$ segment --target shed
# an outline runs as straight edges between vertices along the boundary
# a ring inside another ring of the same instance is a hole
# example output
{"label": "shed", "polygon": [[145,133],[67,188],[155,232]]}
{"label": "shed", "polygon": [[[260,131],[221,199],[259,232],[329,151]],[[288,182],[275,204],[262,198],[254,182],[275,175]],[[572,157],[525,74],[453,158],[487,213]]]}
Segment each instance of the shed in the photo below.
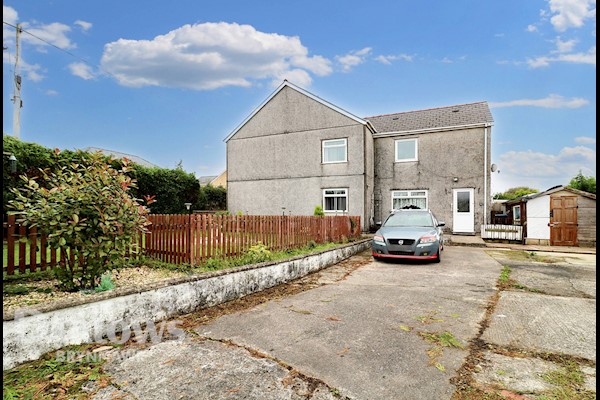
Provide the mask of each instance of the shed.
{"label": "shed", "polygon": [[524,226],[525,244],[534,244],[560,246],[583,246],[596,247],[596,195],[594,194],[563,186],[557,186],[540,193],[526,196],[507,202],[506,206],[520,213],[520,219],[514,216],[514,224]]}

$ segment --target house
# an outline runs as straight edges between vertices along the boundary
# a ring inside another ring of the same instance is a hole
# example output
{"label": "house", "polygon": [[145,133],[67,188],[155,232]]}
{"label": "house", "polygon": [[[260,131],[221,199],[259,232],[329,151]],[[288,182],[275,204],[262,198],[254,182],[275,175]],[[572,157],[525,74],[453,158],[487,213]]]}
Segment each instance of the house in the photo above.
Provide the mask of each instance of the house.
{"label": "house", "polygon": [[252,214],[274,214],[312,215],[315,207],[320,204],[327,215],[360,215],[363,231],[384,220],[392,209],[407,207],[430,208],[446,225],[447,230],[457,234],[476,234],[485,221],[490,203],[490,154],[492,116],[485,102],[361,118],[285,80],[260,106],[226,137],[228,204],[229,210],[244,210]]}
{"label": "house", "polygon": [[139,165],[150,168],[160,168],[160,167],[138,156],[125,153],[113,150],[104,149],[95,147],[88,147],[83,150],[90,153],[99,152],[107,156],[113,157],[115,159],[121,159],[126,158],[130,161]]}
{"label": "house", "polygon": [[506,209],[512,213],[513,224],[523,226],[523,234],[526,244],[533,244],[563,246],[596,246],[596,195],[564,186],[555,186],[543,192],[528,195],[506,202]]}
{"label": "house", "polygon": [[200,185],[201,186],[205,186],[210,185],[214,187],[221,187],[226,188],[227,186],[227,171],[223,171],[220,175],[214,176],[202,176],[198,178]]}

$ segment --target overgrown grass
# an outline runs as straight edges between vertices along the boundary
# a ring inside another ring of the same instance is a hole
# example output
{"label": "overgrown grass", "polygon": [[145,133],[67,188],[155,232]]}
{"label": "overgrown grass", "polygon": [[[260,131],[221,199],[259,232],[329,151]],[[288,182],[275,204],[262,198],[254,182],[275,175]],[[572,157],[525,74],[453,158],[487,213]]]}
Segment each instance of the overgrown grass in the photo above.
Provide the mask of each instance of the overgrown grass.
{"label": "overgrown grass", "polygon": [[574,399],[587,400],[596,399],[596,394],[582,389],[584,382],[584,376],[576,362],[568,362],[561,368],[544,374],[542,377],[545,381],[555,386],[555,387],[538,398],[541,400],[569,400]]}
{"label": "overgrown grass", "polygon": [[498,286],[503,289],[509,288],[512,284],[513,283],[510,277],[511,272],[511,268],[509,266],[505,265],[502,270],[500,275],[498,279]]}
{"label": "overgrown grass", "polygon": [[[109,379],[108,375],[103,371],[102,367],[104,360],[97,359],[69,362],[58,360],[54,351],[35,361],[26,363],[15,368],[3,372],[3,400],[16,399],[49,399],[56,398],[81,399],[88,398],[89,394],[81,390],[82,386],[89,381],[96,382],[99,387],[106,385]],[[81,346],[71,346],[62,350],[84,353],[88,351],[92,346],[85,345]]]}

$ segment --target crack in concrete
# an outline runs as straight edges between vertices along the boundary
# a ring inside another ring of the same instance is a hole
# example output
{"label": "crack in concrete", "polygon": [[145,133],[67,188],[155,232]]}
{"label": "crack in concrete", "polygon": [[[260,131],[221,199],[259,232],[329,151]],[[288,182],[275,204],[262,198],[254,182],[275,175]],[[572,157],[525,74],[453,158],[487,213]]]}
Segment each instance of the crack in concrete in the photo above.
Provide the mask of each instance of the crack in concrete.
{"label": "crack in concrete", "polygon": [[[339,389],[333,387],[322,380],[308,375],[295,368],[281,359],[248,346],[237,343],[230,339],[226,339],[216,338],[205,335],[198,335],[194,340],[205,341],[211,341],[246,350],[250,356],[257,358],[267,359],[276,363],[283,368],[287,370],[291,379],[297,378],[305,383],[309,393],[298,393],[298,395],[304,396],[308,399],[312,398],[315,392],[320,386],[324,386],[336,399],[345,400],[353,400],[350,397],[339,394]],[[290,385],[289,383],[283,382],[284,386]]]}

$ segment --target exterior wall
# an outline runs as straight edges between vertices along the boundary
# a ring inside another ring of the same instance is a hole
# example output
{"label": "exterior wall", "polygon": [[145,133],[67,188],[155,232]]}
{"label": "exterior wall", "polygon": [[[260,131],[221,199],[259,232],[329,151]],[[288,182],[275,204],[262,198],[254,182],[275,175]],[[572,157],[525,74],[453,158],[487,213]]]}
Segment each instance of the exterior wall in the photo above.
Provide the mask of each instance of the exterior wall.
{"label": "exterior wall", "polygon": [[549,244],[550,234],[550,226],[549,228],[550,218],[549,214],[550,210],[550,195],[546,195],[531,199],[526,203],[527,211],[527,217],[526,221],[527,231],[527,235],[526,240],[529,240],[533,245],[534,243],[530,241],[534,239],[538,241],[538,242],[534,244],[539,244],[541,240]]}
{"label": "exterior wall", "polygon": [[[453,188],[474,188],[474,205],[475,209],[474,222],[475,232],[480,232],[480,227],[484,220],[484,202],[487,202],[487,211],[491,210],[490,177],[490,143],[491,128],[488,127],[488,154],[486,167],[488,182],[486,199],[484,193],[484,128],[480,128],[409,135],[375,138],[375,221],[383,221],[390,211],[392,206],[391,190],[414,189],[428,190],[428,206],[440,220],[446,223],[445,230],[452,231],[453,223]],[[418,161],[410,162],[395,162],[395,139],[418,138]],[[452,181],[454,177],[458,178],[457,182]]]}
{"label": "exterior wall", "polygon": [[[360,215],[364,230],[368,227],[369,207],[365,207],[365,183],[368,179],[365,168],[365,126],[289,87],[284,87],[227,142],[228,208],[231,212],[243,211],[251,214],[272,215],[282,214],[284,206],[286,214],[299,215],[313,215],[315,206],[323,204],[323,188],[348,188],[348,215]],[[347,138],[347,163],[322,164],[322,140]]]}
{"label": "exterior wall", "polygon": [[577,238],[580,246],[585,246],[596,247],[596,200],[581,196],[578,199],[578,229]]}
{"label": "exterior wall", "polygon": [[214,187],[218,187],[218,186],[222,187],[227,188],[227,171],[225,171],[218,176],[212,181],[209,183]]}

